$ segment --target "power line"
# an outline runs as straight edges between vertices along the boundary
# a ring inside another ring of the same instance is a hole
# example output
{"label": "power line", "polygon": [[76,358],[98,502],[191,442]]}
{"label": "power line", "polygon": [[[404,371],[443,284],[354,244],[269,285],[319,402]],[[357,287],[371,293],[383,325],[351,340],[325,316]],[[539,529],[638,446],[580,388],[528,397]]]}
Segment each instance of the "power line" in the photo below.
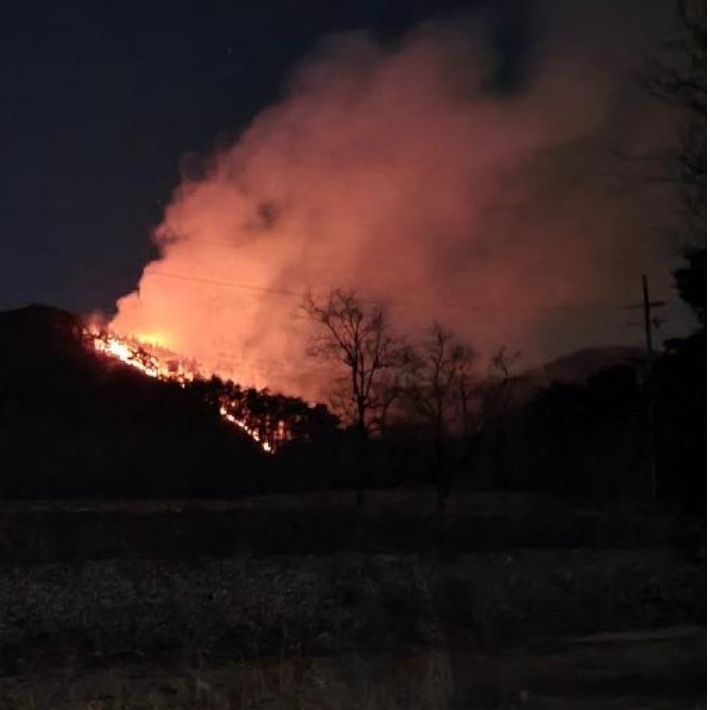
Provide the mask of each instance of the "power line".
{"label": "power line", "polygon": [[[611,310],[632,309],[636,306],[610,304],[572,304],[552,305],[524,308],[514,308],[495,306],[485,306],[475,307],[458,304],[445,304],[417,303],[364,298],[363,301],[379,303],[394,308],[414,308],[474,311],[526,311]],[[146,270],[145,272],[168,277],[183,279],[260,291],[301,298],[303,297],[303,292],[290,291],[286,289],[276,289],[216,280],[185,275]],[[242,250],[243,246],[222,241],[215,241],[190,238],[189,243],[230,250]],[[248,259],[263,264],[269,264],[270,260],[251,254]],[[330,257],[310,255],[308,261],[315,260],[330,261]],[[652,304],[657,305],[665,304],[665,301]]]}
{"label": "power line", "polygon": [[[365,297],[360,300],[369,303],[377,303],[395,309],[445,310],[475,313],[505,312],[530,313],[555,312],[559,313],[602,312],[628,310],[629,306],[609,303],[563,304],[549,304],[537,306],[503,306],[495,305],[473,306],[466,304],[432,303],[369,298]],[[233,288],[258,293],[264,293],[292,298],[302,299],[309,289],[305,288],[301,291],[250,284],[241,282],[183,274],[145,267],[143,274],[229,288]],[[51,250],[29,247],[30,249],[59,257],[67,261],[95,267],[116,274],[116,266]]]}
{"label": "power line", "polygon": [[[507,307],[491,305],[481,306],[473,306],[461,304],[396,301],[385,299],[362,298],[365,302],[378,303],[393,308],[405,308],[433,310],[457,310],[467,312],[488,312],[492,311],[507,312],[601,311],[627,310],[628,306],[612,304],[567,304],[521,307]],[[307,288],[300,292],[292,290],[261,286],[256,285],[169,272],[147,268],[143,272],[153,275],[233,288],[293,297],[301,299],[307,291]]]}
{"label": "power line", "polygon": [[302,298],[305,292],[298,292],[285,289],[279,289],[235,282],[204,277],[200,277],[184,274],[179,274],[145,268],[143,273],[153,275],[208,284],[259,292],[264,292],[279,295]]}

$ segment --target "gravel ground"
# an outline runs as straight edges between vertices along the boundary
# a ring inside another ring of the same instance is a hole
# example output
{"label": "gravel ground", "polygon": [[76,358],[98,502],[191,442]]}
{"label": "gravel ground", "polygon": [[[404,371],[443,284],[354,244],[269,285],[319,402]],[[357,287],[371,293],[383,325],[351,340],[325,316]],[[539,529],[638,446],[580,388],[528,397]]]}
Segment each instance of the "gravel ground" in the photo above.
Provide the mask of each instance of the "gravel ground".
{"label": "gravel ground", "polygon": [[112,659],[172,657],[198,652],[212,658],[274,657],[285,652],[314,656],[352,652],[402,652],[435,646],[474,644],[481,649],[530,637],[546,637],[705,622],[705,568],[662,550],[587,551],[522,550],[505,553],[479,553],[439,556],[416,554],[250,557],[183,561],[151,560],[99,560],[70,565],[56,564],[0,568],[0,669],[6,673],[70,663],[100,664]]}

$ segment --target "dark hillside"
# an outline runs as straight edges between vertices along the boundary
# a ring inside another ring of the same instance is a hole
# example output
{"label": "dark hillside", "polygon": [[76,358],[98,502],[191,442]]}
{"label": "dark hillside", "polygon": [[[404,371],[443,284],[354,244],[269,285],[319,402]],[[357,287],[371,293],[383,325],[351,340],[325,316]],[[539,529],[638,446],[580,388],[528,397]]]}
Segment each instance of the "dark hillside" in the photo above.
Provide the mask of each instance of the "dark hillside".
{"label": "dark hillside", "polygon": [[70,313],[43,306],[33,306],[0,314],[0,458],[2,469],[0,493],[7,496],[66,495],[178,495],[209,494],[216,490],[238,492],[254,490],[270,463],[250,438],[222,421],[193,389],[148,378],[129,367],[107,361],[84,347],[81,320]]}

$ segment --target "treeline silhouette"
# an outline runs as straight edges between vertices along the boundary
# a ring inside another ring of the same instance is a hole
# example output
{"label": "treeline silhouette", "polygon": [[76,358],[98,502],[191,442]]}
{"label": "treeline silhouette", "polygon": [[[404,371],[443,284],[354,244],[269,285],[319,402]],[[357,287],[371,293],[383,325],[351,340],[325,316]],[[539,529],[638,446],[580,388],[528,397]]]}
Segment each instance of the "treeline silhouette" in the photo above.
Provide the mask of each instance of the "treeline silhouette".
{"label": "treeline silhouette", "polygon": [[[641,364],[632,360],[601,369],[587,381],[545,384],[528,375],[503,374],[495,368],[472,385],[470,399],[457,390],[450,400],[470,408],[467,419],[446,427],[429,408],[420,416],[406,415],[417,402],[411,390],[422,366],[405,363],[409,378],[396,382],[401,402],[368,438],[366,458],[362,452],[362,432],[356,422],[341,421],[324,405],[314,406],[294,397],[250,389],[214,378],[185,386],[154,380],[129,367],[107,363],[84,346],[81,321],[70,314],[40,305],[0,314],[0,495],[19,498],[124,497],[230,497],[272,492],[438,486],[444,479],[448,497],[469,489],[536,491],[596,505],[650,499],[647,394]],[[705,331],[672,344],[654,363],[657,459],[660,497],[695,510],[704,505],[705,469],[701,455],[705,440]],[[266,440],[279,443],[276,455],[266,455],[252,439],[222,419],[218,411],[224,400]]]}

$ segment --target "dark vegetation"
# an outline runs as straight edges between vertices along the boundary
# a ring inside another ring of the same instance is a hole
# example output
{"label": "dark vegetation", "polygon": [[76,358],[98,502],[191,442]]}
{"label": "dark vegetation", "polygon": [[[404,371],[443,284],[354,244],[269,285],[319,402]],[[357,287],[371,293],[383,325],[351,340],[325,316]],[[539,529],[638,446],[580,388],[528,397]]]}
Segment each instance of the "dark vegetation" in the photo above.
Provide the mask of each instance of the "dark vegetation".
{"label": "dark vegetation", "polygon": [[5,495],[25,497],[109,496],[114,495],[155,495],[162,486],[173,494],[203,494],[215,487],[215,476],[224,466],[242,473],[235,477],[245,489],[266,467],[255,447],[222,425],[216,413],[202,406],[192,391],[182,389],[176,384],[157,382],[128,367],[108,367],[84,346],[80,321],[72,315],[37,305],[17,311],[4,313],[0,316],[1,424],[2,490]]}
{"label": "dark vegetation", "polygon": [[701,524],[662,511],[626,510],[603,511],[575,509],[564,502],[529,494],[473,493],[460,495],[455,505],[451,505],[445,526],[437,515],[434,493],[418,491],[379,491],[370,494],[364,511],[356,507],[347,493],[321,492],[313,494],[264,496],[254,499],[228,501],[157,501],[98,503],[25,504],[7,503],[0,511],[0,559],[13,564],[80,563],[87,560],[140,558],[187,561],[203,557],[331,555],[366,554],[411,554],[425,551],[434,555],[505,551],[518,548],[572,550],[580,548],[611,550],[638,546],[646,549],[685,548],[702,533]]}
{"label": "dark vegetation", "polygon": [[[0,490],[5,497],[31,498],[112,497],[229,497],[274,492],[361,488],[364,465],[369,488],[417,487],[439,484],[445,476],[447,498],[465,490],[529,491],[597,505],[650,500],[648,431],[642,361],[633,349],[596,353],[599,362],[588,368],[589,353],[578,355],[583,374],[574,380],[573,358],[556,370],[511,376],[504,353],[489,375],[475,380],[467,367],[472,358],[442,328],[434,329],[418,361],[410,354],[392,399],[389,415],[367,420],[367,457],[363,458],[363,432],[356,417],[354,427],[341,426],[325,406],[310,406],[299,399],[250,390],[215,379],[181,385],[150,379],[130,367],[102,358],[84,345],[80,321],[68,313],[36,306],[0,314],[0,402]],[[704,365],[705,343],[703,331],[668,348],[654,363],[659,492],[662,499],[693,509],[704,499],[705,471],[700,457],[705,435]],[[282,420],[292,437],[272,456],[219,416],[219,403],[226,395],[265,437]],[[616,364],[602,368],[605,357]]]}

